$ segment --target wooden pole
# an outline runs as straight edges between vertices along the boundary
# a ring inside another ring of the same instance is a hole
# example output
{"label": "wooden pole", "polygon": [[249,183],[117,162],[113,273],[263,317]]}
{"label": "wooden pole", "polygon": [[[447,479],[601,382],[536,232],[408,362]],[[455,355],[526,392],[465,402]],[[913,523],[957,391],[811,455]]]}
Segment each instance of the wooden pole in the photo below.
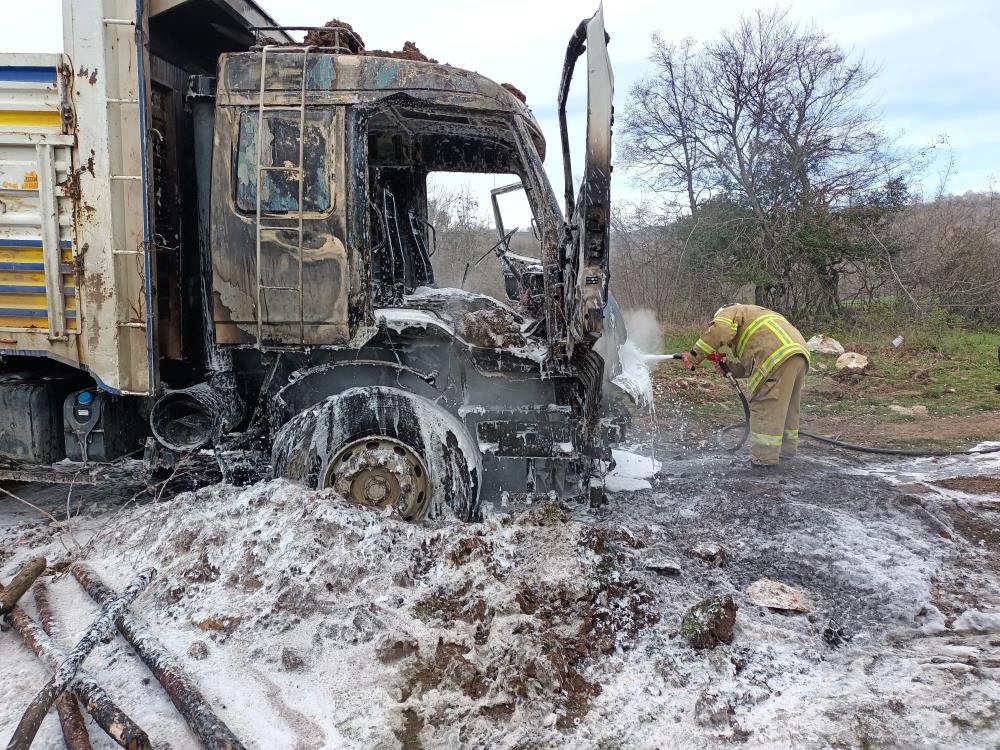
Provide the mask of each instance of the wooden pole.
{"label": "wooden pole", "polygon": [[[117,627],[126,640],[130,643],[164,688],[176,707],[206,750],[245,750],[244,746],[221,719],[213,712],[202,694],[175,656],[160,643],[140,618],[126,611],[117,620]],[[84,563],[75,563],[70,570],[90,596],[99,603],[113,600],[116,595],[114,591],[106,586],[92,569]]]}
{"label": "wooden pole", "polygon": [[[99,726],[118,744],[127,750],[151,750],[151,745],[145,732],[140,728],[123,712],[116,705],[90,674],[81,668],[72,687],[85,708]],[[8,616],[8,620],[28,647],[54,671],[66,658],[66,653],[50,640],[42,628],[29,617],[18,606]]]}
{"label": "wooden pole", "polygon": [[[66,690],[55,702],[67,750],[93,750],[88,731],[76,697],[72,691]],[[34,589],[35,601],[42,627],[50,638],[58,640],[59,630],[52,613],[47,586],[44,580],[37,580]]]}
{"label": "wooden pole", "polygon": [[114,623],[134,600],[149,584],[155,572],[151,567],[137,574],[122,595],[108,598],[102,605],[101,614],[85,632],[78,643],[61,664],[45,686],[27,707],[8,744],[7,750],[28,750],[49,708],[73,681],[81,664],[98,643],[112,631]]}
{"label": "wooden pole", "polygon": [[19,600],[46,568],[47,564],[45,557],[37,557],[32,559],[13,577],[11,581],[0,593],[0,615],[6,614],[14,608]]}

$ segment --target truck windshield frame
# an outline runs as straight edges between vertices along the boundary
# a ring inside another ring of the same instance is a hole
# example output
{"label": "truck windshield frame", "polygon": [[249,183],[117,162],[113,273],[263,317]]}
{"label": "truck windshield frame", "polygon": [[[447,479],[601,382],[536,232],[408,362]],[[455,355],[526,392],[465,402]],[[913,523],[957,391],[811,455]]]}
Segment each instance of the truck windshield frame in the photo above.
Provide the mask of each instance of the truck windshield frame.
{"label": "truck windshield frame", "polygon": [[[405,251],[427,243],[427,238],[411,238],[405,217],[411,212],[421,219],[426,219],[426,174],[445,172],[515,176],[519,178],[542,244],[552,244],[547,253],[543,248],[540,255],[559,259],[562,219],[557,202],[521,113],[497,111],[487,112],[402,100],[380,102],[376,107],[356,109],[360,119],[355,133],[367,161],[366,169],[356,169],[358,194],[368,197],[369,210],[355,216],[364,223],[360,233],[372,255],[373,279],[377,306],[388,307],[404,304],[404,297],[417,286],[410,269],[413,263],[420,267],[430,262],[429,257],[413,257]],[[469,255],[482,255],[483,248],[469,247]],[[401,236],[387,238],[386,226]],[[385,223],[394,210],[398,218]],[[387,204],[384,192],[392,193]]]}

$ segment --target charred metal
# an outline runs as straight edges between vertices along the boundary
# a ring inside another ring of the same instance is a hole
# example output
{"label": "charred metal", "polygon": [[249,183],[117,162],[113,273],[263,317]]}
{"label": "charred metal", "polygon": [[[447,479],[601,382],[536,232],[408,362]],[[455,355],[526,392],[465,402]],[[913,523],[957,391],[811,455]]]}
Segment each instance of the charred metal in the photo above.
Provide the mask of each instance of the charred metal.
{"label": "charred metal", "polygon": [[[628,417],[611,382],[620,369],[617,351],[624,338],[608,288],[608,228],[612,83],[602,13],[582,22],[570,43],[560,85],[559,104],[567,172],[565,217],[542,166],[547,144],[519,89],[427,58],[409,41],[399,53],[365,49],[361,36],[343,21],[308,29],[302,44],[247,3],[224,22],[234,27],[182,48],[180,31],[211,4],[190,0],[153,15],[139,59],[140,125],[144,130],[136,173],[148,176],[144,237],[128,301],[111,265],[98,266],[103,249],[73,252],[83,299],[101,314],[115,304],[130,312],[115,330],[132,371],[114,373],[111,383],[143,383],[148,396],[116,394],[136,412],[150,413],[151,432],[161,447],[173,452],[238,447],[259,452],[272,474],[335,489],[364,504],[394,507],[411,519],[448,512],[475,519],[482,501],[509,493],[553,493],[562,498],[592,493],[611,460],[610,444],[622,437]],[[437,286],[436,232],[428,214],[427,177],[435,171],[516,176],[517,182],[492,190],[497,243],[467,249],[470,260],[492,258],[507,293],[503,299]],[[589,95],[585,176],[577,194],[570,183],[565,105],[576,59],[586,52]],[[72,201],[77,231],[96,232],[108,203],[92,203],[103,160],[81,141],[61,192]],[[513,253],[498,198],[522,190],[531,213],[538,258]],[[80,341],[107,347],[102,331],[84,318]],[[99,60],[81,61],[76,78],[95,86]],[[84,123],[98,86],[74,109]],[[138,350],[139,334],[148,338],[147,371]],[[103,364],[90,364],[99,391]]]}

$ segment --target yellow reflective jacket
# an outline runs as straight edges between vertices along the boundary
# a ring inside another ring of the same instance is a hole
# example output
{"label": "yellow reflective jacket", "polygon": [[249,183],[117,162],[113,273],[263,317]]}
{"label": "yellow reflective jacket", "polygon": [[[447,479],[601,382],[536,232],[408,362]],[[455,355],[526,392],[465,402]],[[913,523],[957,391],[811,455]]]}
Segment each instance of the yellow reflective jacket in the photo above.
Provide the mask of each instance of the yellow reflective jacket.
{"label": "yellow reflective jacket", "polygon": [[723,347],[728,347],[737,361],[729,361],[735,377],[749,377],[749,389],[752,394],[779,365],[793,355],[803,355],[809,363],[810,356],[802,334],[781,315],[760,306],[745,304],[733,304],[719,309],[709,327],[703,332],[691,352],[695,363]]}

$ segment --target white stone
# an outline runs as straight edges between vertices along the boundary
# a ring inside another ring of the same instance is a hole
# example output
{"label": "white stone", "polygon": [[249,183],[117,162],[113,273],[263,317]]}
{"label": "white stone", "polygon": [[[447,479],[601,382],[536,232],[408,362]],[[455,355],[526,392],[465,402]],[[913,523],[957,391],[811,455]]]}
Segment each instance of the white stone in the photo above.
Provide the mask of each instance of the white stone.
{"label": "white stone", "polygon": [[824,334],[817,334],[809,339],[806,343],[807,348],[811,351],[823,354],[840,355],[845,353],[845,349],[841,343],[835,339]]}
{"label": "white stone", "polygon": [[841,371],[845,370],[849,372],[863,372],[869,365],[869,361],[867,357],[861,354],[854,352],[847,352],[840,355],[836,361],[835,365],[837,370]]}
{"label": "white stone", "polygon": [[812,610],[812,604],[801,590],[780,582],[766,578],[762,578],[749,585],[746,591],[747,596],[750,602],[759,606],[776,609],[800,612],[808,612]]}
{"label": "white stone", "polygon": [[645,562],[645,568],[657,574],[670,576],[677,575],[681,572],[681,567],[679,562],[672,558],[664,556],[656,556],[649,559]]}
{"label": "white stone", "polygon": [[916,405],[909,407],[907,407],[895,404],[891,404],[888,408],[895,413],[902,416],[919,417],[926,417],[929,413],[927,407],[924,405]]}

